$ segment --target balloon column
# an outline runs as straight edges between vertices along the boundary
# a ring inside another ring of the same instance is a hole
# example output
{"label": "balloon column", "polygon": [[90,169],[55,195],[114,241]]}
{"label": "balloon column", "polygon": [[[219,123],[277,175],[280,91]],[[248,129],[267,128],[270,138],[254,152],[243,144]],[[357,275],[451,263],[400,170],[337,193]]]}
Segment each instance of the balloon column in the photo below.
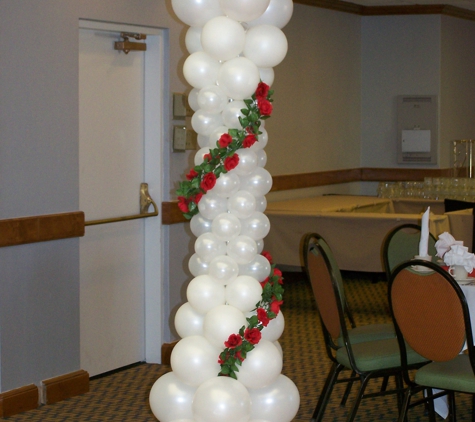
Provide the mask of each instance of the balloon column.
{"label": "balloon column", "polygon": [[270,229],[270,223],[264,212],[266,205],[265,197],[272,185],[271,175],[264,168],[267,159],[264,148],[269,140],[263,123],[272,113],[273,68],[283,60],[287,51],[287,41],[282,29],[292,17],[293,0],[172,0],[172,6],[179,19],[189,26],[185,40],[189,54],[182,69],[186,80],[193,87],[187,99],[194,112],[190,123],[198,135],[199,150],[195,157],[195,164],[178,190],[180,209],[190,221],[191,230],[196,237],[195,252],[189,260],[189,269],[193,276],[186,290],[187,302],[180,307],[175,316],[175,327],[181,338],[173,350],[171,357],[172,371],[157,380],[150,391],[150,406],[159,422],[290,422],[299,410],[299,393],[294,383],[281,373],[283,360],[279,339],[284,329],[284,318],[280,308],[283,292],[281,272],[272,264],[270,254],[263,252],[264,240]]}

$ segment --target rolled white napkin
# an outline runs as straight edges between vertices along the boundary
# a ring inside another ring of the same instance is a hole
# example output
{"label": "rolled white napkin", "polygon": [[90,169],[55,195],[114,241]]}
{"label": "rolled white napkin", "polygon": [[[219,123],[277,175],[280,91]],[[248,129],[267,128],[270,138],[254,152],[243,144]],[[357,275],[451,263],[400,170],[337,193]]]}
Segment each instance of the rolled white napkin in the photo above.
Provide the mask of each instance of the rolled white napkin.
{"label": "rolled white napkin", "polygon": [[475,267],[475,255],[468,252],[468,248],[464,246],[456,244],[451,246],[449,251],[445,252],[444,259],[445,264],[449,266],[456,265],[462,265],[468,273],[471,273]]}
{"label": "rolled white napkin", "polygon": [[422,216],[421,225],[421,232],[419,246],[419,256],[424,257],[428,256],[428,251],[429,229],[429,218],[430,208],[429,206]]}
{"label": "rolled white napkin", "polygon": [[444,232],[438,236],[439,240],[435,243],[435,247],[437,251],[437,256],[441,258],[443,258],[445,253],[450,250],[451,246],[454,245],[459,245],[463,246],[463,241],[457,241],[451,234],[447,232]]}

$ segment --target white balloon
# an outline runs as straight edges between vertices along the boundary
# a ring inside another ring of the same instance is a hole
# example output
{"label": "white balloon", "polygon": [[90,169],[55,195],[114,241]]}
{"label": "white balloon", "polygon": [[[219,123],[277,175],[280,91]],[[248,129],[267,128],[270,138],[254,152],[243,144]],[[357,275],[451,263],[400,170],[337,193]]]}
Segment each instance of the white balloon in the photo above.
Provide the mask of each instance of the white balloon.
{"label": "white balloon", "polygon": [[196,165],[200,165],[203,163],[205,155],[210,153],[210,147],[208,146],[206,146],[197,151],[194,158],[194,164]]}
{"label": "white balloon", "polygon": [[213,130],[219,126],[223,126],[222,117],[220,113],[213,113],[200,109],[194,113],[191,120],[191,124],[194,131],[200,134],[209,136]]}
{"label": "white balloon", "polygon": [[256,389],[264,388],[277,380],[281,373],[283,364],[282,357],[276,346],[270,341],[261,339],[259,343],[255,347],[247,356],[237,374],[238,380],[244,384],[247,388]]}
{"label": "white balloon", "polygon": [[243,312],[248,312],[256,308],[256,304],[261,300],[262,294],[262,288],[259,282],[254,277],[247,275],[240,275],[231,282],[227,284],[225,293],[226,301],[229,305],[233,306]]}
{"label": "white balloon", "polygon": [[285,34],[278,28],[272,25],[260,25],[249,28],[246,34],[246,40],[243,54],[256,65],[261,68],[271,68],[277,66],[286,56],[288,48],[288,43]]}
{"label": "white balloon", "polygon": [[247,236],[240,235],[228,242],[227,247],[227,254],[236,261],[240,265],[246,264],[250,262],[254,259],[257,254],[257,245],[254,240]]}
{"label": "white balloon", "polygon": [[190,26],[202,26],[209,20],[217,16],[223,15],[220,5],[218,0],[172,0],[172,7],[177,16],[181,21]]}
{"label": "white balloon", "polygon": [[258,141],[253,144],[250,148],[252,150],[256,152],[257,151],[263,149],[267,145],[268,141],[268,134],[266,130],[261,124],[260,128],[259,129],[262,133],[258,135]]}
{"label": "white balloon", "polygon": [[277,341],[281,336],[284,330],[285,326],[285,320],[282,311],[279,311],[276,317],[269,322],[267,326],[263,328],[261,332],[262,338],[268,340],[272,342]]}
{"label": "white balloon", "polygon": [[267,259],[263,255],[258,254],[250,263],[243,265],[239,265],[239,274],[243,275],[247,275],[251,276],[260,282],[264,281],[270,274],[271,269],[271,265]]}
{"label": "white balloon", "polygon": [[180,418],[192,418],[192,403],[196,388],[182,382],[172,371],[163,375],[155,381],[150,391],[149,398],[150,407],[155,417],[163,422],[173,422]]}
{"label": "white balloon", "polygon": [[190,85],[195,88],[200,89],[208,85],[211,85],[216,83],[217,78],[221,65],[217,60],[213,58],[203,51],[198,51],[188,56],[183,65],[183,73],[185,78]]}
{"label": "white balloon", "polygon": [[226,250],[226,243],[223,241],[218,239],[214,234],[210,233],[204,233],[196,239],[194,247],[196,254],[206,262],[209,262],[216,256],[224,254]]}
{"label": "white balloon", "polygon": [[292,16],[293,10],[293,0],[270,0],[269,6],[266,10],[260,17],[255,20],[248,22],[248,26],[253,26],[265,24],[273,25],[281,29],[289,22]]}
{"label": "white balloon", "polygon": [[202,234],[209,232],[211,232],[211,228],[212,220],[204,218],[200,213],[199,213],[193,216],[190,221],[190,229],[194,235],[194,236],[198,237]]}
{"label": "white balloon", "polygon": [[208,274],[209,270],[209,262],[202,259],[199,255],[195,253],[190,258],[188,263],[188,267],[191,273],[194,277],[205,274]]}
{"label": "white balloon", "polygon": [[214,307],[225,304],[225,287],[218,281],[207,275],[200,275],[191,280],[187,288],[186,293],[187,299],[190,305],[199,313],[204,314]]}
{"label": "white balloon", "polygon": [[273,68],[259,68],[260,77],[261,81],[265,83],[270,86],[273,84],[275,76],[275,72],[274,72]]}
{"label": "white balloon", "polygon": [[300,396],[297,388],[293,382],[287,377],[281,374],[275,382],[261,389],[255,389],[249,390],[252,402],[251,411],[251,419],[262,419],[274,422],[288,422],[293,420],[298,411],[300,403]]}
{"label": "white balloon", "polygon": [[258,18],[265,12],[269,5],[270,0],[220,0],[220,4],[221,8],[226,15],[233,19],[237,21],[243,21],[247,22]]}
{"label": "white balloon", "polygon": [[204,318],[203,331],[204,329],[204,335],[213,346],[222,349],[225,347],[224,342],[227,341],[231,334],[237,334],[242,327],[247,324],[244,314],[238,309],[230,305],[222,305],[214,307],[208,311]]}
{"label": "white balloon", "polygon": [[281,355],[282,357],[283,355],[283,351],[282,347],[279,342],[280,341],[275,341],[272,343],[276,346],[279,351]]}
{"label": "white balloon", "polygon": [[223,121],[226,126],[232,128],[240,128],[241,126],[239,119],[239,117],[244,117],[241,111],[243,109],[247,109],[246,104],[241,100],[235,100],[226,104],[223,110],[222,115]]}
{"label": "white balloon", "polygon": [[234,194],[239,190],[240,182],[239,176],[234,172],[228,172],[220,175],[220,176],[217,180],[215,187],[213,189],[213,193],[219,196],[224,198],[228,198]]}
{"label": "white balloon", "polygon": [[267,216],[261,212],[255,211],[251,216],[241,221],[241,234],[248,236],[255,240],[257,240],[265,238],[269,232],[270,228],[270,222]]}
{"label": "white balloon", "polygon": [[238,57],[224,62],[219,69],[217,77],[218,85],[221,87],[228,97],[237,100],[242,100],[251,97],[255,91],[260,80],[259,70],[256,65],[249,59],[245,57]]}
{"label": "white balloon", "polygon": [[254,199],[256,199],[256,211],[264,212],[267,206],[267,200],[265,196],[258,196]]}
{"label": "white balloon", "polygon": [[242,219],[249,217],[256,209],[256,198],[252,194],[245,190],[240,190],[234,194],[230,196],[227,202],[227,207],[231,213]]}
{"label": "white balloon", "polygon": [[213,219],[212,226],[212,233],[219,239],[224,241],[228,241],[238,236],[241,230],[241,223],[240,219],[236,216],[227,212],[225,212],[218,215]]}
{"label": "white balloon", "polygon": [[228,102],[228,99],[226,95],[220,87],[216,85],[210,85],[206,86],[199,91],[198,98],[198,104],[200,108],[205,111],[211,113],[218,113],[222,112],[225,106]]}
{"label": "white balloon", "polygon": [[194,397],[192,406],[194,422],[248,422],[250,411],[250,403],[249,392],[240,382],[228,377],[216,377],[207,381],[198,387]]}
{"label": "white balloon", "polygon": [[209,219],[213,219],[219,214],[227,211],[227,200],[215,194],[211,191],[203,196],[198,204],[199,211],[205,218]]}
{"label": "white balloon", "polygon": [[174,324],[176,330],[180,337],[183,338],[196,335],[200,335],[203,336],[203,331],[204,315],[198,312],[187,302],[180,306],[175,315]]}
{"label": "white balloon", "polygon": [[267,162],[267,156],[266,152],[262,149],[255,151],[257,158],[257,163],[259,167],[265,167],[265,166]]}
{"label": "white balloon", "polygon": [[238,276],[239,272],[239,267],[235,260],[230,257],[226,255],[221,255],[216,257],[210,262],[209,267],[209,275],[213,277],[224,285],[225,285],[234,280]]}
{"label": "white balloon", "polygon": [[197,134],[197,141],[200,148],[202,148],[207,147],[209,151],[209,136],[201,134]]}
{"label": "white balloon", "polygon": [[191,54],[200,51],[204,50],[203,49],[201,42],[201,36],[202,28],[200,27],[191,27],[187,30],[185,38],[185,45],[187,49],[187,51]]}
{"label": "white balloon", "polygon": [[243,148],[236,151],[239,157],[239,164],[235,167],[234,172],[240,176],[248,175],[252,172],[257,168],[257,164],[258,162],[256,153],[249,148]]}
{"label": "white balloon", "polygon": [[219,16],[208,21],[203,28],[201,38],[201,43],[204,50],[212,57],[221,61],[225,61],[238,56],[243,51],[245,39],[245,31],[242,25],[229,17]]}
{"label": "white balloon", "polygon": [[262,252],[264,247],[264,243],[263,239],[260,239],[256,241],[257,246],[258,250],[258,254],[262,254],[260,253]]}
{"label": "white balloon", "polygon": [[196,88],[192,88],[188,95],[188,104],[193,111],[197,111],[199,108],[198,102],[197,99],[199,92],[200,91]]}
{"label": "white balloon", "polygon": [[268,171],[258,166],[250,175],[240,177],[241,181],[241,189],[246,190],[256,197],[266,195],[270,190],[272,186],[272,177]]}
{"label": "white balloon", "polygon": [[216,148],[218,147],[217,142],[223,134],[228,133],[229,129],[227,126],[217,126],[211,133],[208,138],[208,144],[210,148]]}
{"label": "white balloon", "polygon": [[178,378],[185,383],[192,386],[197,386],[210,379],[216,377],[220,370],[217,358],[220,352],[216,347],[212,346],[210,342],[202,336],[190,336],[180,340],[173,349],[171,354],[170,361],[173,371]]}

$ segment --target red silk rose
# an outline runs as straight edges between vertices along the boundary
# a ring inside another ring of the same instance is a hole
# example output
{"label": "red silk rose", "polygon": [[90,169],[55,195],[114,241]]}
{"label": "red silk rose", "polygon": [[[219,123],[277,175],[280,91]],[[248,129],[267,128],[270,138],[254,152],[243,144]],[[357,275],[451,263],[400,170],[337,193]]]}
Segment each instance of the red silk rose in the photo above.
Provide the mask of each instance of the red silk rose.
{"label": "red silk rose", "polygon": [[229,134],[225,133],[226,134],[222,134],[218,142],[218,143],[221,148],[225,148],[229,146],[232,142],[233,140],[231,136]]}
{"label": "red silk rose", "polygon": [[273,260],[271,254],[267,251],[262,251],[261,254],[263,256],[268,260],[271,265],[273,262]]}
{"label": "red silk rose", "polygon": [[217,179],[215,174],[211,172],[205,174],[201,182],[200,186],[203,191],[206,192],[214,187]]}
{"label": "red silk rose", "polygon": [[252,146],[257,140],[256,136],[252,134],[250,134],[245,137],[243,141],[243,146],[244,148],[248,148]]}
{"label": "red silk rose", "polygon": [[263,82],[260,82],[256,90],[255,95],[257,99],[261,99],[262,98],[267,99],[267,97],[269,90],[269,86]]}
{"label": "red silk rose", "polygon": [[275,300],[270,304],[270,310],[277,315],[278,314],[280,310],[280,306],[283,304],[283,300],[279,301]]}
{"label": "red silk rose", "polygon": [[206,153],[208,154],[204,154],[203,159],[205,161],[206,161],[210,162],[212,158],[210,153]]}
{"label": "red silk rose", "polygon": [[270,320],[267,313],[265,309],[261,308],[258,308],[257,311],[257,316],[260,323],[265,327],[267,326],[270,321]]}
{"label": "red silk rose", "polygon": [[198,204],[200,201],[203,195],[202,193],[198,193],[194,196],[194,200],[195,204]]}
{"label": "red silk rose", "polygon": [[229,171],[233,169],[237,166],[239,162],[239,157],[236,153],[231,156],[226,158],[224,161],[224,168],[227,170],[225,171]]}
{"label": "red silk rose", "polygon": [[195,178],[199,174],[193,169],[192,168],[186,176],[187,180],[191,180]]}
{"label": "red silk rose", "polygon": [[260,330],[256,328],[252,328],[252,329],[247,328],[244,333],[244,338],[250,343],[254,345],[255,344],[259,343],[259,342],[261,338],[261,334]]}
{"label": "red silk rose", "polygon": [[268,100],[264,99],[259,99],[258,102],[258,107],[261,114],[261,115],[266,116],[270,116],[272,112],[273,108],[271,103]]}
{"label": "red silk rose", "polygon": [[189,212],[188,203],[187,199],[185,197],[181,196],[179,196],[178,199],[178,206],[180,210],[184,213],[185,213]]}
{"label": "red silk rose", "polygon": [[242,339],[240,335],[235,334],[231,334],[228,339],[228,340],[224,342],[225,347],[231,349],[241,345],[242,343]]}

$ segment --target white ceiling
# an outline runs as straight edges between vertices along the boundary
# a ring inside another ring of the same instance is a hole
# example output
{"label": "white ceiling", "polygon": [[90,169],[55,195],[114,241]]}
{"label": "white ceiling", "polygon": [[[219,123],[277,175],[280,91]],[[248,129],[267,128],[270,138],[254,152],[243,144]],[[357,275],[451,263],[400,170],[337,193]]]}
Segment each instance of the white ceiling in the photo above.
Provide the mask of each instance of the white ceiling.
{"label": "white ceiling", "polygon": [[450,5],[466,9],[475,11],[475,0],[346,0],[349,2],[361,5],[368,6],[395,6],[393,5],[402,6],[413,5],[417,4],[421,5],[438,4],[443,4]]}

